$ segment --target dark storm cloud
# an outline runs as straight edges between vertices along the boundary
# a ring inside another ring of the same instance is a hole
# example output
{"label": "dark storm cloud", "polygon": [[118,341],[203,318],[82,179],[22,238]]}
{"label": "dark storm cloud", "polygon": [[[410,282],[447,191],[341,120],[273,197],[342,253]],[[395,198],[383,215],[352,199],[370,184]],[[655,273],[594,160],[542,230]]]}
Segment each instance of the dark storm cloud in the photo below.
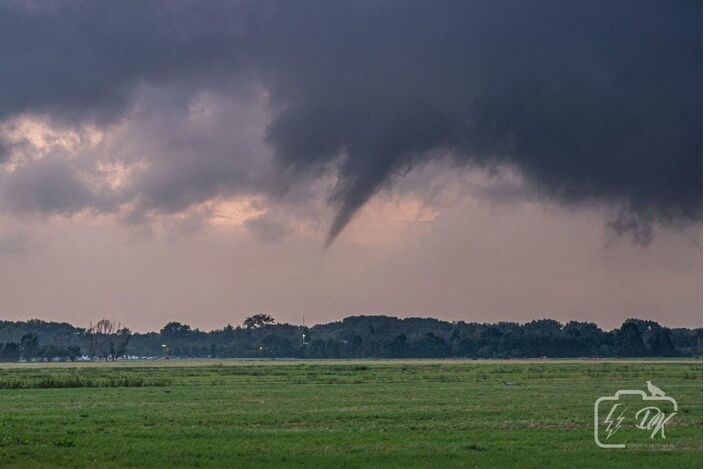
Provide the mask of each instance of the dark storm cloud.
{"label": "dark storm cloud", "polygon": [[306,33],[294,35],[292,66],[274,73],[275,95],[287,105],[271,126],[270,138],[282,160],[304,169],[343,154],[341,170],[343,177],[335,199],[341,207],[329,234],[333,240],[359,207],[386,181],[432,155],[432,151],[446,149],[463,162],[489,166],[501,163],[516,164],[537,189],[565,202],[604,199],[623,205],[642,220],[700,216],[701,197],[701,5],[694,2],[559,2],[472,2],[408,5],[398,8],[384,4],[342,12],[329,3],[289,28]]}
{"label": "dark storm cloud", "polygon": [[92,208],[99,211],[107,211],[113,209],[115,203],[119,200],[116,195],[98,191],[92,191],[85,182],[79,178],[76,171],[67,160],[63,158],[51,156],[25,164],[10,174],[0,174],[0,204],[7,210],[18,213],[33,213],[46,215],[75,213],[86,208]]}
{"label": "dark storm cloud", "polygon": [[238,64],[238,45],[244,41],[235,41],[242,18],[224,2],[201,7],[195,2],[128,2],[87,1],[46,2],[30,0],[3,2],[0,6],[0,41],[2,53],[1,71],[3,89],[0,93],[0,118],[20,112],[46,112],[55,117],[103,121],[119,116],[128,104],[135,87],[145,83],[165,84],[200,81],[204,84],[211,84]]}
{"label": "dark storm cloud", "polygon": [[[701,2],[494,1],[490,2],[338,2],[309,0],[300,2],[140,2],[4,3],[0,8],[0,118],[24,112],[46,113],[68,120],[105,122],[120,116],[140,85],[178,85],[179,99],[206,88],[226,95],[254,82],[268,90],[272,115],[267,137],[281,166],[293,174],[313,174],[335,166],[341,179],[331,201],[339,208],[327,241],[332,241],[364,203],[393,178],[439,155],[451,154],[458,163],[489,167],[506,164],[517,167],[536,191],[563,203],[602,201],[622,208],[626,214],[614,226],[616,230],[647,232],[649,222],[700,219],[701,206],[701,55]],[[242,168],[225,163],[226,150],[219,148],[215,160],[201,153],[195,144],[186,166],[197,179],[171,174],[165,163],[163,180],[153,173],[141,190],[152,206],[183,206],[191,194],[211,193],[197,188],[239,181],[225,175]],[[70,208],[81,193],[67,198]],[[188,188],[177,195],[172,188]]]}
{"label": "dark storm cloud", "polygon": [[11,145],[7,142],[3,141],[5,140],[0,139],[0,163],[3,163],[7,158],[11,151]]}
{"label": "dark storm cloud", "polygon": [[136,202],[133,216],[141,217],[150,213],[175,213],[222,195],[230,196],[262,192],[268,189],[271,169],[271,152],[262,140],[267,118],[259,98],[235,89],[228,95],[206,93],[191,100],[175,99],[174,94],[188,94],[187,89],[165,90],[161,89],[140,93],[142,112],[130,114],[133,121],[125,132],[126,138],[104,150],[107,157],[117,148],[120,154],[144,156],[149,167],[133,177],[128,188],[129,196]]}

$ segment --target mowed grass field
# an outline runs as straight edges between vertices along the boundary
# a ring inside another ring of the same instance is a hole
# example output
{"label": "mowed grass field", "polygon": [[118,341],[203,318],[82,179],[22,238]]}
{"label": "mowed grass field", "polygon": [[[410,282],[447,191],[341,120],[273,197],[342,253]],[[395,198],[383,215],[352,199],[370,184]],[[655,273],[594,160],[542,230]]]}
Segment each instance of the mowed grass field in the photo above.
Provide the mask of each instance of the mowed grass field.
{"label": "mowed grass field", "polygon": [[[317,467],[652,467],[673,468],[702,467],[702,364],[696,361],[302,361],[174,360],[169,361],[68,364],[0,364],[0,467]],[[666,428],[667,448],[599,449],[593,441],[593,409],[595,398],[623,389],[645,389],[645,380],[651,380],[679,402],[679,412]]]}

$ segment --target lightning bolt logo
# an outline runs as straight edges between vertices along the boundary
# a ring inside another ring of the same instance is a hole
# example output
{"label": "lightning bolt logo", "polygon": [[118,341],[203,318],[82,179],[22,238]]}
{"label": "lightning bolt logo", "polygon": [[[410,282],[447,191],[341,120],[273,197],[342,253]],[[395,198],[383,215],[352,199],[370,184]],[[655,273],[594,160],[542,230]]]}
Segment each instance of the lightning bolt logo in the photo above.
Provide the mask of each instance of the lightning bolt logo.
{"label": "lightning bolt logo", "polygon": [[608,425],[605,431],[606,431],[607,435],[606,439],[608,440],[612,435],[622,427],[622,423],[625,418],[626,417],[622,417],[628,408],[628,406],[623,407],[623,408],[619,415],[614,419],[613,415],[617,410],[624,403],[620,403],[613,405],[609,413],[604,420],[604,423]]}

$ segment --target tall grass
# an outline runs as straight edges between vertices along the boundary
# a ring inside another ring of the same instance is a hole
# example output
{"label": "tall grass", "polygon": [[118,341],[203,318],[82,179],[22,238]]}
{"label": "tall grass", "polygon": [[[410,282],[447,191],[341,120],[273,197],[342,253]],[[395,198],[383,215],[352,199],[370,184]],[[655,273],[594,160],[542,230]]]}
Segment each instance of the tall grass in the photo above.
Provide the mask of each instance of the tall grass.
{"label": "tall grass", "polygon": [[173,380],[165,378],[149,378],[142,376],[125,374],[113,376],[100,377],[73,375],[52,375],[36,377],[4,377],[0,378],[0,389],[37,389],[60,388],[80,388],[137,387],[166,386],[172,384]]}

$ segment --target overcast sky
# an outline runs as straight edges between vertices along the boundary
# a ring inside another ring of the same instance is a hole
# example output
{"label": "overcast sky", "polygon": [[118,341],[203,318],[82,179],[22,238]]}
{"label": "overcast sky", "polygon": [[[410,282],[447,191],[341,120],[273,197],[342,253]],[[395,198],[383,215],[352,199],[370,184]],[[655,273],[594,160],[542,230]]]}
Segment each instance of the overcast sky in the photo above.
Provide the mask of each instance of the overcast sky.
{"label": "overcast sky", "polygon": [[630,316],[652,319],[671,326],[702,326],[702,2],[466,1],[305,1],[233,2],[63,2],[5,1],[0,9],[0,319],[42,318],[84,325],[108,316],[135,330],[157,329],[172,319],[207,329],[238,323],[252,313],[265,312],[284,322],[316,324],[355,314],[426,316],[468,321],[587,320],[611,329]]}

